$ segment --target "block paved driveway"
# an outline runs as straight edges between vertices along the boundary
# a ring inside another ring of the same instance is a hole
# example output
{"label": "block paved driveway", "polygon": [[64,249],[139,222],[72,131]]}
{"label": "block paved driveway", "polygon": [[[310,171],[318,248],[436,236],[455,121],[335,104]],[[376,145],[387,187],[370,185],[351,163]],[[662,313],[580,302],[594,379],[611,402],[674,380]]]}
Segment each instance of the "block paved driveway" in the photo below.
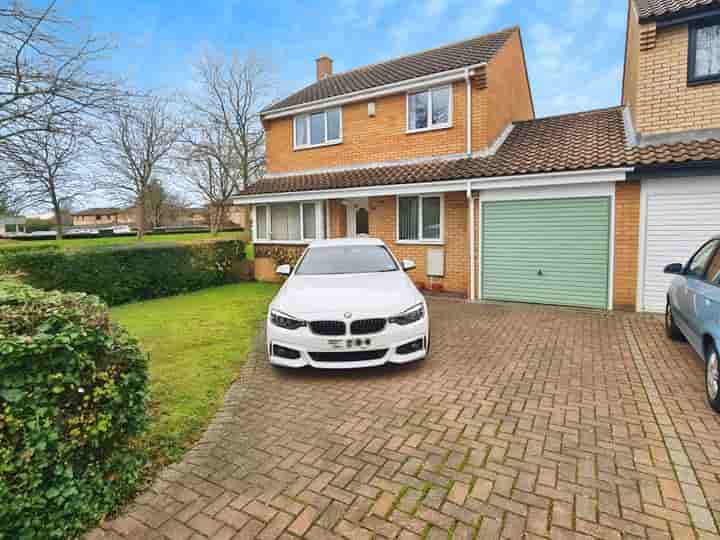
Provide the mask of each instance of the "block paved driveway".
{"label": "block paved driveway", "polygon": [[349,372],[277,371],[268,366],[262,354],[252,354],[239,380],[229,392],[225,407],[199,445],[180,463],[166,470],[123,516],[88,535],[92,538],[334,539],[607,538],[720,538],[720,418],[711,412],[704,399],[702,364],[684,343],[671,343],[664,335],[661,319],[651,316],[514,305],[470,304],[446,300],[431,300],[433,354],[421,365]]}

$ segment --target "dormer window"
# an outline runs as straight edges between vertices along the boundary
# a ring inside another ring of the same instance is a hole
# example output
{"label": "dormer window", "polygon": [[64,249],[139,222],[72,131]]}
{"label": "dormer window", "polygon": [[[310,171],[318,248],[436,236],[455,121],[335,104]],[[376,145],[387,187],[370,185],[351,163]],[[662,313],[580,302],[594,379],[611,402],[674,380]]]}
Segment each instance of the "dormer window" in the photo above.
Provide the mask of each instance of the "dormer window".
{"label": "dormer window", "polygon": [[689,47],[688,80],[690,84],[720,81],[720,20],[714,19],[713,21],[690,26],[689,33]]}
{"label": "dormer window", "polygon": [[408,94],[407,99],[407,115],[408,119],[407,128],[407,132],[415,132],[452,127],[452,86],[446,85]]}
{"label": "dormer window", "polygon": [[296,150],[301,149],[334,144],[338,144],[342,142],[342,129],[341,108],[334,108],[321,111],[295,116],[294,121],[294,147]]}

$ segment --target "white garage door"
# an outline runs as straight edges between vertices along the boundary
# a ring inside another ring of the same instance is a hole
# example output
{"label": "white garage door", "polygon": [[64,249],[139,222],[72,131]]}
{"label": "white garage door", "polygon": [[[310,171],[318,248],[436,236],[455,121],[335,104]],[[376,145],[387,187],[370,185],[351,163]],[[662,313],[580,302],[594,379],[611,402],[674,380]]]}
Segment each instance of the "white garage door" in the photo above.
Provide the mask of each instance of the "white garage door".
{"label": "white garage door", "polygon": [[646,218],[645,227],[645,244],[641,282],[641,308],[646,311],[663,312],[665,308],[667,288],[672,278],[662,272],[667,264],[675,262],[686,262],[699,246],[712,236],[720,234],[720,177],[705,177],[703,178],[685,178],[644,180],[642,188]]}

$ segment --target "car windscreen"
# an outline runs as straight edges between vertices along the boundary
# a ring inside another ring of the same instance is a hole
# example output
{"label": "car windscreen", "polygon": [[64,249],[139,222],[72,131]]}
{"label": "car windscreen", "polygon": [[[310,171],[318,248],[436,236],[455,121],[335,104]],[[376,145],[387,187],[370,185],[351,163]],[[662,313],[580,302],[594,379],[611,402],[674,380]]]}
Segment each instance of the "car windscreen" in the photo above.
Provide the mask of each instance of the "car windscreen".
{"label": "car windscreen", "polygon": [[320,275],[386,272],[399,270],[396,262],[384,246],[370,245],[360,246],[337,246],[315,247],[308,249],[295,272],[299,275]]}

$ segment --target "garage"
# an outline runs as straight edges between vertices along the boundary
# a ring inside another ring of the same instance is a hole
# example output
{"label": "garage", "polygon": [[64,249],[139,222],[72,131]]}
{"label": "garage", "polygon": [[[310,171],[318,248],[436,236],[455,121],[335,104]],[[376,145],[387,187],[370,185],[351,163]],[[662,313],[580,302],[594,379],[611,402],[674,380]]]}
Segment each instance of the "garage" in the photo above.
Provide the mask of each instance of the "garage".
{"label": "garage", "polygon": [[483,299],[588,307],[607,309],[610,289],[611,241],[611,196],[513,200],[486,200],[491,197],[481,195],[481,265],[480,284]]}
{"label": "garage", "polygon": [[701,177],[694,178],[645,179],[641,188],[641,232],[640,251],[639,306],[642,311],[663,312],[665,308],[667,289],[672,277],[663,273],[664,266],[674,262],[686,262],[698,247],[713,235],[720,234],[720,178]]}

